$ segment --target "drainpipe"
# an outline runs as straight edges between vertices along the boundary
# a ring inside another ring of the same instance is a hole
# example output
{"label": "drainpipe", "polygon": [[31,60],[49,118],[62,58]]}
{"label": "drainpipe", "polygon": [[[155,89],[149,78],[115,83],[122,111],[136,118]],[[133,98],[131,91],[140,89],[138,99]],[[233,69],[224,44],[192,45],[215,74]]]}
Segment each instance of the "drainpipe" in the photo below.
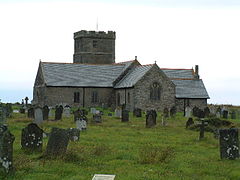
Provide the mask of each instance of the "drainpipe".
{"label": "drainpipe", "polygon": [[85,106],[85,87],[83,87],[83,109]]}

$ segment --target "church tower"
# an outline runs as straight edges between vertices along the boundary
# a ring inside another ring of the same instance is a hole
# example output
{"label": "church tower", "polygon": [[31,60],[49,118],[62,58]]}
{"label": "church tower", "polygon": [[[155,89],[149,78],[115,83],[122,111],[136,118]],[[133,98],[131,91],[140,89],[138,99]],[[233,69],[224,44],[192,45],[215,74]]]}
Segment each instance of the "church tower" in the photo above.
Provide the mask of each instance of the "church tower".
{"label": "church tower", "polygon": [[82,30],[74,33],[74,48],[73,63],[80,63],[101,64],[108,64],[115,63],[115,39],[116,37],[115,32],[111,31],[106,32],[102,31],[97,31],[99,32],[93,31],[88,31]]}

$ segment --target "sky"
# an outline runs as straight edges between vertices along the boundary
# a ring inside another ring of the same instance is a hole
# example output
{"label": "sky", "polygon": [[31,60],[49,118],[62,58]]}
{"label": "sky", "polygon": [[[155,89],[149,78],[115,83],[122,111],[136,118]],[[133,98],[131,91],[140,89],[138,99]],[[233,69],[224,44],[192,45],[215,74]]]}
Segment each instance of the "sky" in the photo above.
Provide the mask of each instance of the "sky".
{"label": "sky", "polygon": [[116,31],[116,62],[133,60],[136,55],[141,64],[151,64],[156,61],[160,68],[191,68],[198,64],[200,76],[203,80],[210,97],[207,103],[240,105],[240,72],[239,68],[240,62],[240,0],[234,0],[122,0],[69,0],[0,0],[0,98],[2,102],[19,102],[27,96],[32,99],[33,88],[38,66],[40,60],[44,62],[72,62],[73,56],[73,33],[82,30]]}

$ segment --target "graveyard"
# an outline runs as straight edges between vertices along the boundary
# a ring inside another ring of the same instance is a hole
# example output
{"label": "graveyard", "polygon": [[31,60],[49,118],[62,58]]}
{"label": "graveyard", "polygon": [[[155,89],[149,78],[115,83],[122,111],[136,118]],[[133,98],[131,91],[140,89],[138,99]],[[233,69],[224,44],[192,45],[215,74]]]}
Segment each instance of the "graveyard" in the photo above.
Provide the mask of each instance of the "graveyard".
{"label": "graveyard", "polygon": [[[240,175],[239,159],[222,159],[220,155],[219,138],[216,138],[214,133],[206,129],[204,133],[204,137],[200,138],[199,130],[192,130],[186,127],[187,118],[181,112],[171,117],[166,115],[166,112],[160,112],[148,114],[148,116],[156,117],[156,122],[146,122],[146,112],[142,112],[142,117],[137,117],[130,112],[124,119],[115,116],[113,112],[108,109],[97,108],[101,113],[101,117],[92,114],[90,109],[86,110],[87,125],[85,130],[81,130],[79,139],[70,141],[62,154],[59,150],[63,147],[52,148],[49,152],[50,141],[56,141],[60,139],[64,139],[69,135],[57,136],[56,140],[51,140],[52,136],[49,135],[53,127],[57,128],[66,129],[75,128],[74,113],[77,109],[71,110],[71,114],[64,114],[59,120],[55,120],[55,116],[52,116],[50,111],[48,119],[37,125],[44,133],[37,145],[41,144],[41,148],[34,151],[29,151],[27,146],[23,147],[22,143],[26,145],[29,137],[23,140],[20,139],[29,131],[29,126],[36,128],[35,125],[29,125],[35,120],[26,113],[12,113],[10,117],[5,119],[8,129],[14,137],[13,147],[12,168],[8,173],[1,169],[0,179],[13,179],[56,180],[60,179],[83,180],[92,179],[95,174],[109,174],[116,175],[115,180],[122,179],[134,180],[173,179],[237,179]],[[240,125],[240,117],[238,113],[235,119],[230,119],[221,118],[221,122],[228,121],[232,123],[225,128],[233,127],[238,128]],[[197,124],[197,117],[192,117],[195,124]],[[35,134],[34,137],[30,137],[30,141],[35,139]],[[55,142],[51,146],[56,146]],[[163,117],[165,121],[163,124]]]}

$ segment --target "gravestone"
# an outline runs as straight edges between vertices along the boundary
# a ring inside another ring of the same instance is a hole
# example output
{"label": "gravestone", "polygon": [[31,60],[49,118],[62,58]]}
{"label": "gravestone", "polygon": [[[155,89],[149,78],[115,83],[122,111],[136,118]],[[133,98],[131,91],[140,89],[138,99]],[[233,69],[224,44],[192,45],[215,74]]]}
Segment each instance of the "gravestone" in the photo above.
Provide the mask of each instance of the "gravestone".
{"label": "gravestone", "polygon": [[216,115],[217,118],[221,118],[221,113],[219,112],[217,112]]}
{"label": "gravestone", "polygon": [[70,114],[71,110],[69,106],[65,106],[63,110],[63,116],[69,118],[71,114],[71,112]]}
{"label": "gravestone", "polygon": [[193,116],[198,117],[199,111],[200,109],[197,107],[195,105],[192,111],[193,112]]}
{"label": "gravestone", "polygon": [[88,129],[87,128],[87,124],[86,120],[82,119],[78,120],[80,119],[76,120],[75,124],[76,122],[76,128],[80,130],[81,131]]}
{"label": "gravestone", "polygon": [[208,122],[203,119],[201,119],[200,122],[200,127],[199,140],[203,139],[204,138],[205,126],[207,126]]}
{"label": "gravestone", "polygon": [[228,119],[228,111],[227,110],[223,110],[223,118]]}
{"label": "gravestone", "polygon": [[210,111],[209,107],[205,107],[204,110],[205,117],[209,117],[210,113]]}
{"label": "gravestone", "polygon": [[156,124],[156,120],[157,114],[155,110],[148,110],[146,116],[146,126],[147,128],[154,127]]}
{"label": "gravestone", "polygon": [[233,128],[231,129],[221,129],[219,130],[220,138],[220,155],[221,159],[229,159],[233,160],[237,158],[239,158],[239,146],[238,133],[238,129]]}
{"label": "gravestone", "polygon": [[34,110],[34,121],[36,124],[40,124],[43,123],[43,115],[42,108],[38,107],[37,106]]}
{"label": "gravestone", "polygon": [[0,167],[3,168],[6,173],[7,173],[12,170],[13,166],[13,143],[15,139],[14,135],[11,134],[6,125],[0,125]]}
{"label": "gravestone", "polygon": [[49,108],[46,104],[43,108],[43,120],[48,120],[49,118]]}
{"label": "gravestone", "polygon": [[198,112],[197,117],[200,118],[200,119],[205,117],[205,114],[203,110],[199,109]]}
{"label": "gravestone", "polygon": [[46,155],[50,157],[55,156],[55,157],[58,156],[64,155],[66,153],[68,144],[69,142],[69,135],[67,130],[59,128],[52,128],[46,150]]}
{"label": "gravestone", "polygon": [[123,111],[122,109],[122,117],[121,122],[128,122],[129,120],[129,111],[124,109]]}
{"label": "gravestone", "polygon": [[93,178],[91,179],[94,180],[114,180],[116,175],[112,175],[100,174],[95,174]]}
{"label": "gravestone", "polygon": [[28,118],[34,118],[34,107],[33,109],[32,107],[28,109]]}
{"label": "gravestone", "polygon": [[63,110],[62,106],[56,106],[55,115],[55,120],[61,120],[62,118],[62,114]]}
{"label": "gravestone", "polygon": [[119,107],[118,106],[115,110],[115,117],[120,118],[122,117],[122,109]]}
{"label": "gravestone", "polygon": [[136,117],[142,117],[142,110],[139,108],[135,108],[133,112],[133,115]]}
{"label": "gravestone", "polygon": [[1,103],[0,106],[0,125],[5,123],[6,121],[6,112],[4,107]]}
{"label": "gravestone", "polygon": [[93,114],[93,122],[96,123],[101,123],[102,122],[101,115],[102,114]]}
{"label": "gravestone", "polygon": [[232,111],[231,114],[231,119],[236,119],[236,111]]}
{"label": "gravestone", "polygon": [[162,126],[166,126],[166,121],[169,116],[169,112],[168,108],[164,108],[163,113],[162,120],[162,124],[161,122]]}
{"label": "gravestone", "polygon": [[92,114],[96,114],[96,108],[91,108],[90,111]]}
{"label": "gravestone", "polygon": [[28,126],[23,129],[22,128],[21,144],[22,148],[29,151],[42,151],[43,137],[43,131],[42,129],[38,127],[38,125],[34,123],[29,123]]}
{"label": "gravestone", "polygon": [[172,117],[176,115],[177,111],[177,110],[176,106],[173,106],[170,110],[170,116]]}
{"label": "gravestone", "polygon": [[27,97],[25,97],[25,104],[28,105],[28,102],[29,98]]}
{"label": "gravestone", "polygon": [[185,117],[189,117],[187,118],[191,117],[191,109],[188,105],[185,109]]}
{"label": "gravestone", "polygon": [[68,129],[67,130],[69,135],[69,139],[72,141],[79,141],[80,137],[80,130],[76,128],[70,128]]}
{"label": "gravestone", "polygon": [[194,124],[193,118],[190,117],[190,119],[189,117],[186,123],[186,129],[190,126]]}
{"label": "gravestone", "polygon": [[49,118],[54,117],[55,114],[53,113],[55,112],[54,109],[55,108],[49,107],[49,112],[48,116]]}

